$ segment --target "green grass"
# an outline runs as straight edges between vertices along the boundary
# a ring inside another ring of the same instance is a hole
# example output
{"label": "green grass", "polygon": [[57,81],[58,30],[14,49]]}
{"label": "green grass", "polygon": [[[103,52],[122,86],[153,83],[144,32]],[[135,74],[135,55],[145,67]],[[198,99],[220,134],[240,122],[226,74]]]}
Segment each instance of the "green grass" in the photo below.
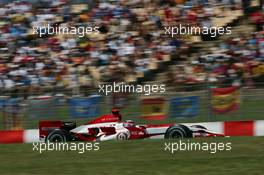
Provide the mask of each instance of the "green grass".
{"label": "green grass", "polygon": [[136,174],[151,175],[167,175],[171,174],[188,175],[198,174],[211,175],[217,175],[221,174],[230,175],[238,175],[242,174],[259,175],[263,175],[264,153],[263,155],[264,137],[234,137],[230,138],[210,138],[189,140],[195,142],[206,142],[210,143],[217,142],[232,143],[232,151],[220,151],[214,154],[208,152],[196,151],[176,152],[172,154],[164,150],[164,142],[180,142],[176,140],[144,140],[115,142],[113,141],[100,143],[100,150],[95,152],[86,152],[82,154],[72,151],[54,151],[39,153],[36,151],[32,151],[33,146],[29,144],[0,145],[0,174],[6,175],[10,175],[14,174],[19,175],[41,175],[52,174],[61,175],[74,174],[111,175],[132,175]]}

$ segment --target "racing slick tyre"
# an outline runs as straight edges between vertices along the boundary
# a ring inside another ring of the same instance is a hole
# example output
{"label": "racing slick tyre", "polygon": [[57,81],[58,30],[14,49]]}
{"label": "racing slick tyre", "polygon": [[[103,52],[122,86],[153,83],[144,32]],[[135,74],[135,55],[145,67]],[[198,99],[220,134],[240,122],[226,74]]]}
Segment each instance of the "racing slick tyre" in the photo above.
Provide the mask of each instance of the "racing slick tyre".
{"label": "racing slick tyre", "polygon": [[46,135],[45,142],[65,142],[67,141],[67,137],[65,133],[66,132],[64,132],[61,130],[55,130],[51,131],[47,136]]}
{"label": "racing slick tyre", "polygon": [[165,133],[165,139],[173,139],[188,138],[192,138],[193,136],[192,131],[186,126],[178,124],[179,125],[175,125],[168,128]]}
{"label": "racing slick tyre", "polygon": [[128,134],[127,134],[123,132],[121,133],[120,133],[116,136],[117,140],[128,140]]}

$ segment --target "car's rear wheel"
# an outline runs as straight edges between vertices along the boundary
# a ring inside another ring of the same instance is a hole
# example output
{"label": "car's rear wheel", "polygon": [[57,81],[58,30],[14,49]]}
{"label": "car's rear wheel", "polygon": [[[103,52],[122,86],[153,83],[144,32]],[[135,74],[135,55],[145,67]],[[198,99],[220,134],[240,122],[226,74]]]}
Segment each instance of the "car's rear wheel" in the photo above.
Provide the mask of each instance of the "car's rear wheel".
{"label": "car's rear wheel", "polygon": [[66,142],[67,140],[66,134],[62,131],[60,130],[54,130],[50,132],[45,139],[46,142]]}
{"label": "car's rear wheel", "polygon": [[183,125],[175,125],[170,127],[166,130],[165,135],[165,139],[176,139],[185,138],[189,138],[193,137],[192,132],[189,128]]}

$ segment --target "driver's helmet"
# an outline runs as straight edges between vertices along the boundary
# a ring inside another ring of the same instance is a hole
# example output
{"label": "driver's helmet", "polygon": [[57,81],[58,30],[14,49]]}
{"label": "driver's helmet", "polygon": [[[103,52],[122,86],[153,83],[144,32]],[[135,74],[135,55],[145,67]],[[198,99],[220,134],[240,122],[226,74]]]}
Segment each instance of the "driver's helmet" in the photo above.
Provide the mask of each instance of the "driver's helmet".
{"label": "driver's helmet", "polygon": [[119,110],[115,108],[112,109],[112,114],[115,115],[119,115]]}

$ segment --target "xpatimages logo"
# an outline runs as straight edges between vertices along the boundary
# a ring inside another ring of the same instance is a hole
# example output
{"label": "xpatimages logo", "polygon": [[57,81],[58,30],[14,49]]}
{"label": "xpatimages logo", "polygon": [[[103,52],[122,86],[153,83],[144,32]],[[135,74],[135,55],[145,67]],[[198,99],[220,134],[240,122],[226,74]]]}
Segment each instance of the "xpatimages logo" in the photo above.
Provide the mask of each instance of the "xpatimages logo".
{"label": "xpatimages logo", "polygon": [[222,35],[227,34],[225,35],[230,35],[232,34],[231,27],[204,27],[192,26],[189,24],[185,25],[179,24],[179,26],[166,26],[164,27],[165,35],[168,35],[172,37],[176,37],[179,35],[202,35],[200,34],[207,35],[211,35],[211,37],[217,37],[218,35]]}
{"label": "xpatimages logo", "polygon": [[188,140],[180,140],[177,142],[165,142],[164,145],[164,151],[167,151],[174,155],[175,152],[186,151],[201,151],[208,152],[212,154],[223,151],[231,151],[232,149],[232,143],[230,142],[225,143],[221,142],[210,142],[212,143],[206,142],[195,142]]}
{"label": "xpatimages logo", "polygon": [[37,142],[32,144],[33,147],[32,150],[37,152],[42,153],[46,151],[75,151],[81,154],[85,153],[87,151],[99,151],[100,149],[100,143],[98,142],[92,142],[94,143],[86,142],[68,142],[70,143],[64,142]]}
{"label": "xpatimages logo", "polygon": [[134,85],[124,84],[123,82],[119,83],[114,82],[113,84],[99,84],[99,94],[106,95],[108,95],[112,93],[120,93],[118,92],[125,93],[137,93],[145,95],[150,95],[153,93],[165,93],[166,91],[166,86],[163,84],[158,85],[154,84],[150,85]]}
{"label": "xpatimages logo", "polygon": [[99,28],[98,26],[92,27],[83,27],[81,26],[77,27],[59,26],[58,25],[52,26],[49,24],[46,26],[37,26],[33,27],[33,34],[37,34],[40,37],[47,35],[65,35],[63,34],[70,35],[77,35],[80,37],[84,37],[85,35],[94,34],[99,34]]}

